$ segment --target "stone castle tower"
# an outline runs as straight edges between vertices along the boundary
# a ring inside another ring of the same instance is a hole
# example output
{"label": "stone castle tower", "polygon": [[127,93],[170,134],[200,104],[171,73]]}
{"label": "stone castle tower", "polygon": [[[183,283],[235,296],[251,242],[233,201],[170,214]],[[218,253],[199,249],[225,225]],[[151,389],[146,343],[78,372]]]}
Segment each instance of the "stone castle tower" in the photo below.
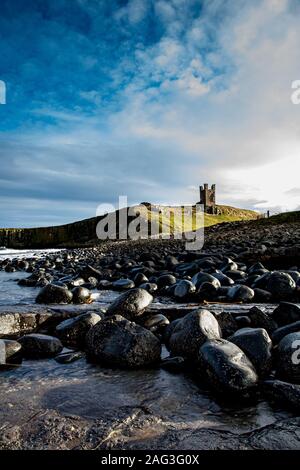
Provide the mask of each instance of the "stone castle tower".
{"label": "stone castle tower", "polygon": [[204,204],[204,211],[212,214],[216,213],[216,186],[214,183],[209,189],[208,184],[204,184],[204,186],[200,186],[200,204]]}

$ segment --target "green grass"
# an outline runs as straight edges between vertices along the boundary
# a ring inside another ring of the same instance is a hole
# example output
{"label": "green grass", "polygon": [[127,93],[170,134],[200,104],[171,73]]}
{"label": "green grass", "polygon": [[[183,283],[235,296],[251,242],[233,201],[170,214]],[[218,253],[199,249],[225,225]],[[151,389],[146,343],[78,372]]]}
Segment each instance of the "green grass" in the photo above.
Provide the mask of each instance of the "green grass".
{"label": "green grass", "polygon": [[[148,212],[148,218],[158,224],[160,228],[160,233],[182,233],[182,208],[180,207],[156,206],[157,211]],[[204,215],[204,227],[207,227],[222,223],[246,220],[256,220],[259,216],[258,212],[247,210],[239,209],[228,206],[217,206],[219,211],[219,215],[214,215],[205,213]],[[193,213],[192,205],[189,209],[190,213],[186,220],[185,231],[195,230],[199,228],[203,225],[197,225],[195,217]],[[162,214],[165,216],[172,214],[174,215],[164,220]]]}

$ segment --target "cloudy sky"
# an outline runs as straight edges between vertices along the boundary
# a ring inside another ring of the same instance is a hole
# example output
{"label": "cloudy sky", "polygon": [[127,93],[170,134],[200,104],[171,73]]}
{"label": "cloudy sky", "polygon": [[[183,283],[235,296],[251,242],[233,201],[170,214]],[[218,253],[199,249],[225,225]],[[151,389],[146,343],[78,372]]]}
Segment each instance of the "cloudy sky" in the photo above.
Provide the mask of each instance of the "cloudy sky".
{"label": "cloudy sky", "polygon": [[300,105],[291,103],[292,81],[300,79],[300,0],[0,0],[0,77],[7,85],[7,104],[0,107],[0,226],[33,226],[58,224],[96,215],[97,204],[117,202],[119,195],[127,195],[130,204],[145,201],[160,203],[191,203],[199,200],[198,186],[205,182],[217,184],[218,202],[240,207],[275,211],[296,209],[300,204]]}

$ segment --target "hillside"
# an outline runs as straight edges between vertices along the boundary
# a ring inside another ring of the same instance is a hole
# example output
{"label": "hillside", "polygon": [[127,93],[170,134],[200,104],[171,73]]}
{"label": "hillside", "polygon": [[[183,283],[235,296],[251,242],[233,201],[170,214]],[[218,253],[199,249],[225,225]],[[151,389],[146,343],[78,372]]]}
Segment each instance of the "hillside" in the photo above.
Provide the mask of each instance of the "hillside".
{"label": "hillside", "polygon": [[[16,228],[0,229],[0,246],[5,246],[9,248],[42,248],[90,246],[98,242],[96,235],[96,226],[103,216],[83,220],[69,224],[58,226],[34,228]],[[159,226],[159,233],[177,233],[182,232],[181,218],[182,210],[181,206],[174,207],[166,206],[153,206],[155,210],[150,213],[148,209],[148,220],[152,221]],[[257,219],[258,214],[253,211],[239,209],[227,206],[218,206],[220,213],[219,215],[204,214],[204,226],[206,227],[225,222]],[[189,206],[188,211],[189,215],[187,225],[194,229],[198,228],[193,222],[193,206]],[[173,214],[163,221],[161,215]],[[129,217],[128,222],[132,221],[134,217]],[[118,216],[119,211],[117,211],[117,220]]]}

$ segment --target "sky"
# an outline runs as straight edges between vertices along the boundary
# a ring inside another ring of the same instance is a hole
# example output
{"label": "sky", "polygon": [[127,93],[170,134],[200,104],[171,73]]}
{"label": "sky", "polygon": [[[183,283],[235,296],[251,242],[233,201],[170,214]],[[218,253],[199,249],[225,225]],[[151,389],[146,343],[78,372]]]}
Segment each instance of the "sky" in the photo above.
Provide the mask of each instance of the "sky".
{"label": "sky", "polygon": [[99,204],[117,204],[119,195],[127,195],[129,205],[145,201],[164,204],[187,204],[199,201],[198,186],[206,182],[217,184],[217,203],[275,213],[300,208],[300,106],[292,102],[292,83],[300,78],[300,0],[0,0],[0,79],[6,86],[6,104],[0,104],[0,227],[24,227],[60,224],[95,216]]}

